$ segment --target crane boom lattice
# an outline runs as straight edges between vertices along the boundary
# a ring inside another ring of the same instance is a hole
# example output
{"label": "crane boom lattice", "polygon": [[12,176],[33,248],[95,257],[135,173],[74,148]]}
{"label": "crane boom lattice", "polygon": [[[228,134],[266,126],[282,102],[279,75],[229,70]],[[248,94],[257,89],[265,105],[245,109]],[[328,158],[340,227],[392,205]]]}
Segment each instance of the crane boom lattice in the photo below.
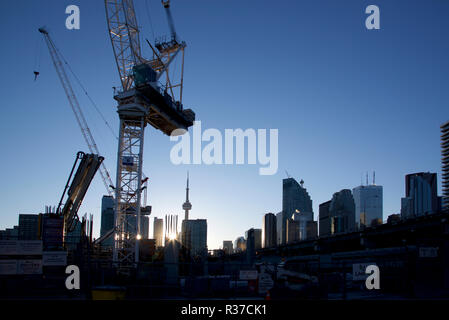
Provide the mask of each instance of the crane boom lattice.
{"label": "crane boom lattice", "polygon": [[142,61],[141,54],[139,34],[135,13],[133,1],[131,0],[105,0],[105,6],[109,32],[115,58],[123,90],[127,90],[131,88],[133,84],[132,67]]}
{"label": "crane boom lattice", "polygon": [[[51,58],[69,102],[70,106],[74,113],[77,122],[81,130],[84,139],[87,144],[88,148],[91,153],[99,155],[100,153],[93,137],[90,129],[84,116],[65,70],[63,62],[54,43],[45,29],[41,28],[39,30],[43,35],[49,50]],[[109,195],[113,195],[112,188],[112,180],[104,163],[102,162],[99,169],[102,180]]]}
{"label": "crane boom lattice", "polygon": [[[183,108],[182,101],[183,71],[183,63],[180,71],[181,79],[178,83],[169,78],[169,67],[179,53],[182,52],[182,64],[186,46],[184,42],[178,42],[169,10],[167,11],[173,38],[169,41],[157,41],[154,46],[148,43],[153,51],[153,58],[148,60],[142,57],[139,36],[139,32],[134,7],[133,0],[105,0],[105,5],[108,29],[122,87],[120,91],[113,97],[118,103],[117,107],[120,120],[120,128],[117,161],[117,175],[115,195],[115,226],[113,259],[120,268],[134,267],[139,261],[139,241],[141,234],[141,214],[145,214],[141,209],[142,184],[143,148],[145,126],[149,124],[169,136],[177,129],[187,130],[193,123],[195,115],[192,110]],[[165,85],[160,85],[161,76],[165,76]],[[179,99],[175,99],[175,89],[179,89]],[[181,134],[186,131],[179,130],[174,132]]]}

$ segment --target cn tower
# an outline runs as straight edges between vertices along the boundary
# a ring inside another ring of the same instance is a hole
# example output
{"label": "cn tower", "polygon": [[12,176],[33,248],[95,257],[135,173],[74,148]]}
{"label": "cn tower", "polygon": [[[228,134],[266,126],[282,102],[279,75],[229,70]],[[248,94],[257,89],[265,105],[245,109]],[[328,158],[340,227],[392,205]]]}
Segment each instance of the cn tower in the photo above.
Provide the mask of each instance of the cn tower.
{"label": "cn tower", "polygon": [[191,210],[192,206],[192,205],[189,200],[189,173],[187,173],[187,179],[186,196],[186,200],[183,205],[182,207],[185,212],[185,220],[189,220],[189,211]]}

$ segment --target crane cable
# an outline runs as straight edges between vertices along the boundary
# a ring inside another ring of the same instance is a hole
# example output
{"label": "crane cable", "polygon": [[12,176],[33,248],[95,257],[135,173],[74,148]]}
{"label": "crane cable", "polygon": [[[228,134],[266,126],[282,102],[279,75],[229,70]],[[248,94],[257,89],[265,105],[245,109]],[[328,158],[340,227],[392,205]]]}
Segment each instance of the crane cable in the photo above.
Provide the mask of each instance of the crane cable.
{"label": "crane cable", "polygon": [[118,141],[118,137],[112,127],[107,120],[91,97],[88,93],[84,86],[82,84],[80,80],[74,72],[68,63],[65,58],[59,50],[57,47],[56,49],[62,60],[65,64],[85,94],[88,98],[91,103],[106,125],[109,129],[111,133],[115,138]]}
{"label": "crane cable", "polygon": [[145,3],[147,16],[149,20],[150,24],[150,26],[153,38],[153,43],[155,40],[155,36],[152,20],[150,12],[150,9],[149,0],[146,0]]}
{"label": "crane cable", "polygon": [[40,73],[39,70],[40,70],[41,60],[41,53],[43,38],[39,39],[41,40],[37,39],[36,43],[35,56],[35,63],[33,72],[34,74],[34,80],[35,82],[37,78]]}

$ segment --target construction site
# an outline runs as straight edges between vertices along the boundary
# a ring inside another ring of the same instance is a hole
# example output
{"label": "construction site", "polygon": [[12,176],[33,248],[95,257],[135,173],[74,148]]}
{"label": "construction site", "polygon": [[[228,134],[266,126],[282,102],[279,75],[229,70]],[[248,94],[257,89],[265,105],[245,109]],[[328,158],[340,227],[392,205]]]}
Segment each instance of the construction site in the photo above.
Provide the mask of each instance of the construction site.
{"label": "construction site", "polygon": [[[106,167],[71,84],[72,69],[55,44],[49,32],[43,27],[38,30],[45,41],[50,57],[86,144],[89,153],[77,152],[58,206],[47,206],[44,213],[39,214],[38,240],[27,243],[28,250],[17,249],[22,244],[5,241],[1,243],[1,252],[4,262],[2,274],[8,274],[8,260],[10,269],[16,268],[15,263],[4,258],[18,258],[29,263],[24,269],[31,269],[26,274],[36,271],[45,276],[10,276],[2,280],[2,294],[14,296],[14,292],[33,296],[33,290],[40,296],[45,296],[46,292],[53,296],[64,295],[65,265],[77,265],[86,276],[82,279],[82,296],[91,292],[98,279],[102,285],[140,284],[144,272],[152,284],[165,284],[164,259],[175,259],[167,265],[178,263],[180,247],[178,241],[171,249],[177,251],[164,254],[164,250],[159,247],[159,257],[153,261],[156,248],[154,241],[142,239],[141,217],[151,215],[151,206],[146,205],[148,179],[143,172],[143,160],[144,134],[146,127],[159,130],[168,136],[175,132],[186,132],[195,119],[195,112],[183,105],[184,69],[184,52],[187,44],[177,35],[170,9],[170,0],[160,2],[166,13],[170,35],[166,37],[160,37],[153,43],[147,40],[142,45],[133,0],[105,0],[104,5],[107,21],[107,27],[121,87],[115,89],[114,98],[120,122],[117,152],[116,180],[112,181],[111,175]],[[114,200],[114,227],[94,241],[92,236],[93,216],[80,218],[78,213],[88,189],[95,175],[100,175],[107,194]],[[178,78],[170,78],[169,73],[177,56],[180,60]],[[32,262],[43,260],[42,252],[53,260],[46,267]],[[153,54],[148,58],[142,56],[141,45],[149,46]],[[174,217],[166,217],[166,226],[172,224],[171,229],[166,230],[167,237],[174,227]],[[148,275],[148,262],[159,263],[159,267],[151,268],[152,274]],[[115,291],[119,298],[124,288],[117,287],[108,293]],[[35,69],[34,74],[36,81],[40,72]],[[106,240],[113,245],[104,246]],[[165,252],[171,250],[167,245]]]}
{"label": "construction site", "polygon": [[[449,299],[449,230],[448,207],[437,193],[436,173],[417,173],[406,176],[406,196],[401,199],[401,213],[392,213],[386,221],[382,220],[382,190],[375,182],[375,172],[372,185],[361,183],[357,192],[381,192],[372,196],[380,202],[380,218],[368,217],[365,202],[362,217],[355,217],[355,203],[350,190],[342,190],[320,205],[320,214],[315,222],[311,199],[301,178],[299,184],[286,170],[287,178],[283,180],[282,211],[276,214],[265,210],[262,229],[252,228],[233,242],[225,239],[220,249],[209,250],[207,237],[216,230],[208,230],[207,218],[193,220],[191,216],[190,187],[192,174],[187,171],[183,220],[178,222],[178,215],[167,214],[163,219],[154,218],[154,239],[148,237],[149,220],[155,215],[148,200],[149,187],[153,179],[144,173],[145,132],[156,131],[165,137],[186,135],[200,117],[195,112],[196,101],[185,101],[185,69],[187,43],[175,27],[176,16],[170,11],[180,0],[158,0],[168,36],[159,36],[150,41],[142,31],[142,22],[138,22],[134,0],[104,0],[104,34],[109,37],[110,53],[116,64],[110,66],[116,76],[107,86],[120,83],[110,100],[120,127],[113,128],[98,109],[72,67],[56,44],[64,39],[54,39],[51,30],[44,25],[33,32],[45,43],[45,50],[66,99],[57,103],[69,105],[85,144],[85,149],[73,151],[74,165],[67,167],[66,179],[50,183],[65,185],[51,205],[39,204],[45,210],[35,215],[19,214],[19,226],[0,231],[0,299],[124,300],[159,299],[343,300],[352,299]],[[113,135],[110,140],[116,149],[115,166],[107,168],[102,148],[96,140],[73,83],[77,82]],[[94,221],[92,214],[82,214],[81,209],[96,176],[103,183],[102,222]],[[371,265],[381,269],[381,288],[366,288],[367,270]],[[415,210],[417,201],[409,191],[416,182],[417,190],[429,198],[420,213]],[[230,209],[225,218],[239,225],[239,214],[246,213],[244,205],[242,210]],[[448,148],[449,127],[447,123],[441,127],[443,148]],[[443,150],[443,176],[447,179],[448,150]],[[101,224],[101,235],[95,238],[94,226]],[[37,67],[33,72],[35,81],[39,81],[41,72]],[[331,152],[324,157],[329,162],[338,156]],[[363,226],[348,227],[351,223],[363,221]],[[330,229],[322,234],[317,223]],[[226,205],[217,200],[213,208]],[[353,208],[348,209],[347,201],[350,197]]]}

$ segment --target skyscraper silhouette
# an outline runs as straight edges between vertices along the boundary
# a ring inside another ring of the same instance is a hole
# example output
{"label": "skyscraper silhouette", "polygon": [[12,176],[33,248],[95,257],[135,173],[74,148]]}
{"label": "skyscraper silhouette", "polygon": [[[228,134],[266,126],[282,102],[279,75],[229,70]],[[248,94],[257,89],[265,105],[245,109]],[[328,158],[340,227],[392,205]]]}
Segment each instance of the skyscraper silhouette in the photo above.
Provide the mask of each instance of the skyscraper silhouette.
{"label": "skyscraper silhouette", "polygon": [[280,240],[280,244],[285,244],[287,240],[287,220],[296,214],[296,220],[300,221],[300,230],[301,234],[306,235],[306,229],[307,221],[313,221],[313,216],[312,201],[310,196],[307,191],[303,186],[304,182],[303,180],[299,183],[293,178],[283,179],[283,192],[282,215],[281,224],[278,228],[281,233],[278,237]]}
{"label": "skyscraper silhouette", "polygon": [[449,120],[447,122],[441,125],[441,140],[442,172],[442,194],[443,192],[442,206],[445,211],[449,210]]}

